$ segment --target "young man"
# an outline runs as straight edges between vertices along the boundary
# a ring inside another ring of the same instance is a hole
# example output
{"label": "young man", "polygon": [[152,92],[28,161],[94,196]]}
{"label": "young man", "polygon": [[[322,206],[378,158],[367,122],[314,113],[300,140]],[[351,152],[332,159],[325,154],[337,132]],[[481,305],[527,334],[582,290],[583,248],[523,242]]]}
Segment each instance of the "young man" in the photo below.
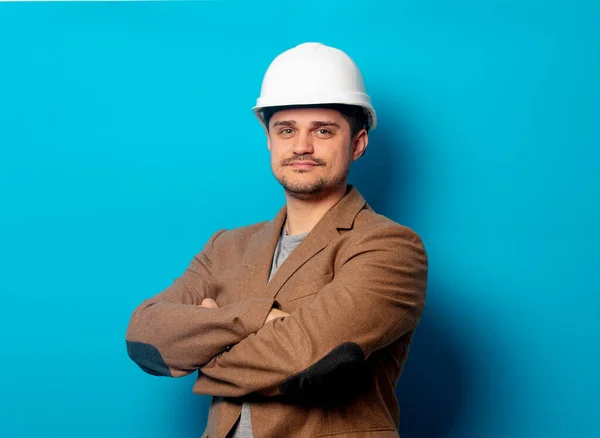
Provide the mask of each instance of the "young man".
{"label": "young man", "polygon": [[351,163],[363,155],[368,143],[368,132],[376,126],[376,118],[359,69],[344,52],[319,44],[306,42],[283,53],[273,61],[267,70],[255,111],[266,131],[273,174],[285,190],[286,204],[273,220],[237,229],[216,231],[186,270],[168,289],[142,303],[133,313],[126,336],[129,356],[147,373],[177,377],[200,371],[193,392],[212,396],[206,437],[398,437],[399,407],[394,391],[425,303],[427,276],[427,258],[422,242],[416,233],[374,212],[347,179]]}

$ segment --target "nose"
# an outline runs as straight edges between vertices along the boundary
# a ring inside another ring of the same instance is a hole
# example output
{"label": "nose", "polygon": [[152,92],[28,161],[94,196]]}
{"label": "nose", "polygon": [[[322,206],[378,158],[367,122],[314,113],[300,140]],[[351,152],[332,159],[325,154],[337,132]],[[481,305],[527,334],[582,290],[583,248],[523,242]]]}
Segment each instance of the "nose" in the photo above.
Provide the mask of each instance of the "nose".
{"label": "nose", "polygon": [[297,155],[303,155],[310,154],[314,153],[313,143],[312,142],[312,138],[308,132],[306,133],[299,133],[295,138],[295,140],[292,146],[292,152]]}

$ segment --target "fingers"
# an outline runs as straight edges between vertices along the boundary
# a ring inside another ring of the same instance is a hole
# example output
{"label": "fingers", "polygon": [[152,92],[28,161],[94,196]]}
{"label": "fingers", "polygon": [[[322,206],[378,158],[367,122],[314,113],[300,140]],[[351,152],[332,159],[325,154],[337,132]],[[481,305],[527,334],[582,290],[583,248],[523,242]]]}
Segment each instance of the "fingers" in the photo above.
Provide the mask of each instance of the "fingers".
{"label": "fingers", "polygon": [[265,322],[265,323],[269,322],[274,319],[279,318],[286,317],[284,316],[289,316],[289,314],[278,309],[273,308],[269,313]]}
{"label": "fingers", "polygon": [[219,307],[216,302],[212,299],[208,298],[204,298],[201,304],[201,307],[210,308],[217,308]]}

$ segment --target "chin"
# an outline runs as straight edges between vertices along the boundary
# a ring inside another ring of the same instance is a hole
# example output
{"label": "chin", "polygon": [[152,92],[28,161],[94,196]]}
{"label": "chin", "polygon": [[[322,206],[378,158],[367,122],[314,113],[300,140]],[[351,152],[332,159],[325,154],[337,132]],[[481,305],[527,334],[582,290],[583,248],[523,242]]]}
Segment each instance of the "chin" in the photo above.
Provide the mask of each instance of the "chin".
{"label": "chin", "polygon": [[283,179],[278,179],[283,188],[289,193],[293,195],[304,196],[312,196],[326,191],[328,187],[327,181],[317,178],[304,179],[294,178],[281,178]]}

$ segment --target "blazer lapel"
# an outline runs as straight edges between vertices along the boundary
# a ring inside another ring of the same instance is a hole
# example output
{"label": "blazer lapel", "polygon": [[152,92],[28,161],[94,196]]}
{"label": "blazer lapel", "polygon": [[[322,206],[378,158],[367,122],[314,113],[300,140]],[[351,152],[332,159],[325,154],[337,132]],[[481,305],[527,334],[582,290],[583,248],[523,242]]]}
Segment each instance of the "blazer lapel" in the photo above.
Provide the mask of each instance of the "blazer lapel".
{"label": "blazer lapel", "polygon": [[[280,267],[266,287],[265,295],[274,299],[288,279],[305,263],[332,242],[339,236],[338,229],[350,229],[358,212],[364,207],[365,201],[355,188],[351,186],[346,196],[330,209],[294,250]],[[269,270],[270,270],[273,254],[279,235],[277,235],[272,250],[269,255]],[[278,232],[281,232],[282,221]],[[267,272],[267,280],[269,272]]]}
{"label": "blazer lapel", "polygon": [[246,268],[251,271],[250,280],[249,295],[256,296],[264,296],[264,292],[270,275],[272,260],[286,216],[286,207],[284,206],[278,213],[275,218],[268,222],[257,232],[252,236],[248,244],[248,251],[243,263]]}
{"label": "blazer lapel", "polygon": [[329,242],[335,239],[339,234],[335,228],[325,228],[321,230],[313,229],[293,251],[279,268],[267,286],[265,294],[271,298],[275,298],[277,294],[286,282],[301,266],[327,246]]}
{"label": "blazer lapel", "polygon": [[349,190],[346,196],[330,209],[289,256],[269,282],[269,278],[274,254],[287,214],[287,210],[285,206],[280,210],[277,216],[252,236],[250,240],[247,255],[244,260],[243,265],[250,270],[249,295],[274,298],[290,277],[306,262],[322,250],[339,236],[338,229],[351,229],[356,215],[367,204],[356,188],[349,186]]}

